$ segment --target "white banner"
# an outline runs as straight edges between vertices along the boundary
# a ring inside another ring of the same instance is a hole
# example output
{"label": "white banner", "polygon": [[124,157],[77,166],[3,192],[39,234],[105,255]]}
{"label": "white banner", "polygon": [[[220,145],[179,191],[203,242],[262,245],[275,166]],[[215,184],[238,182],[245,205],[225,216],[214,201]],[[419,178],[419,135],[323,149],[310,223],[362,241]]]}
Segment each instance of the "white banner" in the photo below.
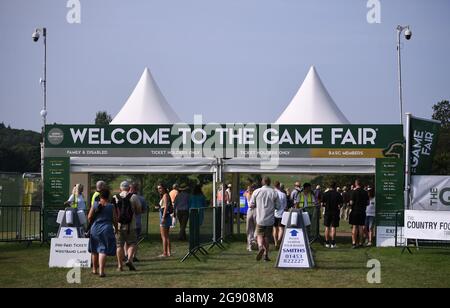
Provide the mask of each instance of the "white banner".
{"label": "white banner", "polygon": [[411,176],[411,209],[416,210],[445,211],[450,211],[450,176]]}
{"label": "white banner", "polygon": [[409,239],[437,240],[450,241],[450,212],[438,211],[409,210],[408,210],[405,210],[405,237]]}

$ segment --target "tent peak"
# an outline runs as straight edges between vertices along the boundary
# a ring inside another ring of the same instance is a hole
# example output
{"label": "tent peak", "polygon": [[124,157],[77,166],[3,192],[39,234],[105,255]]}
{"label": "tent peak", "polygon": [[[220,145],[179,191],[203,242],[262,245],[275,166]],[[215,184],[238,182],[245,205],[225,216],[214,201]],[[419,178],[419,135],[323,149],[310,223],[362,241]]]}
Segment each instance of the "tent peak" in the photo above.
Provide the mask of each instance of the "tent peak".
{"label": "tent peak", "polygon": [[312,65],[309,70],[300,88],[292,100],[276,122],[278,124],[349,124],[349,122],[330,96],[318,74],[314,65]]}
{"label": "tent peak", "polygon": [[172,124],[180,122],[179,118],[167,101],[163,95],[152,75],[148,67],[145,67],[143,72],[135,88],[126,102],[120,111],[110,124]]}

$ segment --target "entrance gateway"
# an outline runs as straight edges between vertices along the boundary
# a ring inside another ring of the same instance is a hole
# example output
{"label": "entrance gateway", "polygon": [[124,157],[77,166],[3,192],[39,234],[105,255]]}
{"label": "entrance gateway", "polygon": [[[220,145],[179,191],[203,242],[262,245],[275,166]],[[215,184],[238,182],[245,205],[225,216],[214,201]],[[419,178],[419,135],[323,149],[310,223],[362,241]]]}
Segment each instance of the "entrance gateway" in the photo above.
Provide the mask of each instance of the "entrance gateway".
{"label": "entrance gateway", "polygon": [[[47,125],[45,129],[44,192],[44,203],[46,208],[61,208],[70,193],[70,188],[76,183],[84,183],[88,187],[90,173],[212,173],[219,182],[222,173],[318,173],[341,174],[375,174],[376,184],[376,220],[379,230],[395,229],[397,213],[404,210],[404,142],[403,125],[288,125],[266,124],[163,124],[159,125],[110,125],[106,126],[86,125]],[[55,236],[44,230],[44,238]]]}

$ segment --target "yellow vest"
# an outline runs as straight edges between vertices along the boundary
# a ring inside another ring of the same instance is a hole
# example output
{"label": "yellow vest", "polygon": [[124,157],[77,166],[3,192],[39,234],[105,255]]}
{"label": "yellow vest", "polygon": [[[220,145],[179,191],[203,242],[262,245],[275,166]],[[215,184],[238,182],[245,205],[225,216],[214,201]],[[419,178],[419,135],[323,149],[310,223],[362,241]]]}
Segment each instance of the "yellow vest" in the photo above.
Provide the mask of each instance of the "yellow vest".
{"label": "yellow vest", "polygon": [[78,196],[74,195],[74,199],[71,205],[71,208],[77,209],[78,207]]}
{"label": "yellow vest", "polygon": [[91,205],[93,208],[95,201],[95,200],[100,194],[100,192],[96,191],[93,195],[91,199]]}
{"label": "yellow vest", "polygon": [[[311,193],[309,193],[307,199],[308,208],[310,206],[314,206],[313,198],[313,194]],[[305,197],[304,193],[302,192],[300,196],[299,207],[299,208],[303,208],[304,206],[305,200],[304,196]]]}

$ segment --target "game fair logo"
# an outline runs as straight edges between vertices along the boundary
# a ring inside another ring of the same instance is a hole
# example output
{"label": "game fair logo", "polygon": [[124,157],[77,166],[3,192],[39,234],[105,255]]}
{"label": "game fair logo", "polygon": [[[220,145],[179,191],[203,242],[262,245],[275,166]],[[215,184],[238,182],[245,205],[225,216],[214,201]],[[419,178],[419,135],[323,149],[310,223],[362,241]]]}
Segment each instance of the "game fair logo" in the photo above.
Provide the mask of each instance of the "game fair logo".
{"label": "game fair logo", "polygon": [[47,140],[48,140],[50,144],[54,145],[58,145],[62,143],[64,139],[64,134],[62,130],[58,128],[54,128],[50,130],[47,136]]}

